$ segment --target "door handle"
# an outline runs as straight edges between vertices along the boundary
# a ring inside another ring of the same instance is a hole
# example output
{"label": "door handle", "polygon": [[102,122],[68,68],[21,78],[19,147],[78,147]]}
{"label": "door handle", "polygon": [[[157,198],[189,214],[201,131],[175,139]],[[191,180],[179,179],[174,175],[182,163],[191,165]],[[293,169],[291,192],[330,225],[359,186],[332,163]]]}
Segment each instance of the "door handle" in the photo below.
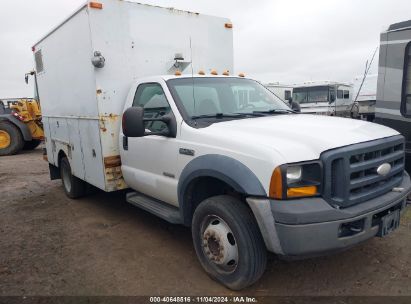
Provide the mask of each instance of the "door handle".
{"label": "door handle", "polygon": [[128,137],[124,136],[123,137],[123,150],[128,150]]}

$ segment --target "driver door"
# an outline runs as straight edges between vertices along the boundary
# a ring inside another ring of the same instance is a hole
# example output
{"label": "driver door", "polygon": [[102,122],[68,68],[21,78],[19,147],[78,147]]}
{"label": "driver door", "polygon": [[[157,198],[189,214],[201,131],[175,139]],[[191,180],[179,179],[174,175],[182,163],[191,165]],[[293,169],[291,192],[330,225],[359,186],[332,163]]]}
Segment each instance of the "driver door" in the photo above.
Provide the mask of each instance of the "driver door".
{"label": "driver door", "polygon": [[[127,145],[123,145],[122,162],[122,170],[126,181],[130,187],[144,194],[160,200],[168,202],[178,206],[177,193],[176,167],[178,154],[177,139],[159,135],[145,135],[147,136],[136,138],[127,137]],[[159,118],[171,112],[172,110],[162,87],[159,83],[142,83],[137,87],[132,106],[139,106],[144,108],[144,118]],[[159,121],[145,122],[146,133],[167,131],[168,127],[164,122]]]}

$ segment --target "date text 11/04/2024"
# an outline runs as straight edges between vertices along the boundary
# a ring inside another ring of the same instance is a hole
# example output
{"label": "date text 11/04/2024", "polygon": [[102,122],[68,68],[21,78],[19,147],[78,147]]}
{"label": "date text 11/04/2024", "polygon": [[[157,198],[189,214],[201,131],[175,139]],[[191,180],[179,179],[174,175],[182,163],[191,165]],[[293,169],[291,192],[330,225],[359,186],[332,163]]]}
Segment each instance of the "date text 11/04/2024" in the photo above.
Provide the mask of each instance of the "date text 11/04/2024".
{"label": "date text 11/04/2024", "polygon": [[188,297],[150,297],[149,302],[152,303],[258,303],[258,300],[254,297],[239,296],[231,297],[217,296],[219,297],[207,296],[203,296],[205,297],[200,296],[192,297],[186,296]]}

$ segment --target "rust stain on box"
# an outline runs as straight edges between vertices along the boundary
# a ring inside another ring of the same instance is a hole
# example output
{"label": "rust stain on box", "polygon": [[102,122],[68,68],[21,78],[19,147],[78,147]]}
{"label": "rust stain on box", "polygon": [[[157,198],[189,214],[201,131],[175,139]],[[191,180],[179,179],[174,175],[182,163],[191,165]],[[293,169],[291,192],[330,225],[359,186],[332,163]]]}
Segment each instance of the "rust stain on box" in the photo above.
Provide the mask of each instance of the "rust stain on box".
{"label": "rust stain on box", "polygon": [[112,168],[121,166],[121,159],[119,155],[115,156],[105,157],[104,160],[104,167],[107,168]]}

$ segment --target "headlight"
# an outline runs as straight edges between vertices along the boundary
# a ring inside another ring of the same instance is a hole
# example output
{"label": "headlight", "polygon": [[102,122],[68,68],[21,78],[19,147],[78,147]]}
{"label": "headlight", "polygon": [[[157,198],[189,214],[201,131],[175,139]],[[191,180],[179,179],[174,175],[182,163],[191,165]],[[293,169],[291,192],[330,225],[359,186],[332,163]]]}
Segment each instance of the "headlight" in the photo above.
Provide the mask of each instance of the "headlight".
{"label": "headlight", "polygon": [[290,166],[292,167],[287,167],[286,176],[287,180],[287,184],[291,184],[296,183],[301,181],[302,177],[302,166]]}
{"label": "headlight", "polygon": [[320,162],[309,162],[305,163],[283,165],[276,168],[272,175],[270,185],[269,197],[282,200],[285,199],[318,196],[321,190],[322,174],[322,167]]}

